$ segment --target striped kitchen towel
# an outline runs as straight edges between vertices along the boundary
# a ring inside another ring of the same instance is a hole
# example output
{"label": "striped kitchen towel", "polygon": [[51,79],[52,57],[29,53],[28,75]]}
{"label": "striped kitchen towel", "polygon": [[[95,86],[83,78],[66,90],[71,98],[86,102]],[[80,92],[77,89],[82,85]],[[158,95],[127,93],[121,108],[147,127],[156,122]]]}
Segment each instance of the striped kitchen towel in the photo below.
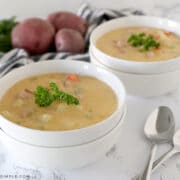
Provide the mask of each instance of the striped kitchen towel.
{"label": "striped kitchen towel", "polygon": [[86,52],[82,54],[74,54],[66,52],[65,53],[49,52],[42,55],[34,56],[29,56],[27,52],[23,49],[14,49],[9,52],[5,54],[0,54],[0,77],[1,77],[11,70],[13,68],[14,68],[31,63],[44,60],[63,59],[71,59],[76,60],[85,61],[89,62],[88,45],[89,47],[89,38],[92,31],[100,24],[111,19],[122,17],[130,15],[144,15],[143,11],[128,8],[119,10],[103,9],[95,9],[91,8],[87,3],[81,5],[77,13],[77,15],[81,16],[83,18],[88,22],[89,26],[87,32],[85,36],[86,48]]}

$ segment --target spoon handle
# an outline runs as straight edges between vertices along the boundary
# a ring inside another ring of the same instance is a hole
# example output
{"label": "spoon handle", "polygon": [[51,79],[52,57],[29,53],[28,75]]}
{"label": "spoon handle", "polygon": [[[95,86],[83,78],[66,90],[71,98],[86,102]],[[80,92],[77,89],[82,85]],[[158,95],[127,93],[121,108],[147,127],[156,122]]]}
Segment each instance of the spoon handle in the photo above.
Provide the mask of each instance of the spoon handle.
{"label": "spoon handle", "polygon": [[151,151],[150,157],[149,158],[148,163],[140,179],[143,180],[149,180],[150,178],[151,173],[154,159],[155,159],[156,149],[157,151],[157,145],[155,144],[153,144]]}
{"label": "spoon handle", "polygon": [[153,163],[152,170],[153,171],[154,171],[163,163],[170,158],[175,154],[178,152],[174,147],[173,148],[163,155]]}

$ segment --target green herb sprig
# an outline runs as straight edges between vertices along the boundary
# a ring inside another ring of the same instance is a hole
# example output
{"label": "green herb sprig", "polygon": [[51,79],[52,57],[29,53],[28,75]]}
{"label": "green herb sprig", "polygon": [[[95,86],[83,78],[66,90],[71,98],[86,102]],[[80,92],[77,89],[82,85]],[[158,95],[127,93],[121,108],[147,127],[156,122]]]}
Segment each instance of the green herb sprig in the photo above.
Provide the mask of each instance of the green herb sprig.
{"label": "green herb sprig", "polygon": [[129,38],[128,39],[128,43],[132,45],[134,47],[140,47],[140,50],[148,51],[149,49],[154,48],[158,48],[160,45],[160,43],[156,41],[152,35],[147,35],[144,33],[140,33],[138,34],[131,34]]}
{"label": "green herb sprig", "polygon": [[59,90],[58,86],[53,82],[49,82],[50,90],[47,88],[41,86],[37,86],[36,89],[36,91],[34,93],[35,99],[35,103],[40,106],[43,107],[49,106],[51,104],[55,101],[66,102],[68,105],[73,104],[77,105],[79,104],[79,100],[75,97],[69,94],[64,92],[61,90]]}
{"label": "green herb sprig", "polygon": [[12,49],[11,37],[11,33],[12,29],[16,26],[17,22],[16,23],[15,17],[10,17],[12,18],[0,20],[0,51],[5,52],[6,52]]}

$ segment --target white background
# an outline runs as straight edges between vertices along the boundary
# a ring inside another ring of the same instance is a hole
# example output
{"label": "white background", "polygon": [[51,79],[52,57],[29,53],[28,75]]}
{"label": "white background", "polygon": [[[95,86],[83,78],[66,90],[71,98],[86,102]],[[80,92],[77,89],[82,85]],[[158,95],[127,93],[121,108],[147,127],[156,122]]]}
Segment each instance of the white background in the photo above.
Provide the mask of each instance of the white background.
{"label": "white background", "polygon": [[[81,0],[0,0],[0,18],[8,17],[11,16],[15,15],[19,18],[23,19],[23,18],[35,16],[42,17],[46,17],[48,13],[55,11],[62,10],[74,11],[75,13],[78,8],[83,2],[87,2],[93,6],[93,7],[104,8],[111,8],[118,9],[130,7],[136,8],[144,10],[149,13],[154,14],[159,14],[159,12],[162,16],[166,16],[170,13],[171,15],[175,11],[179,12],[180,1],[178,0],[85,0],[87,1]],[[162,9],[166,11],[161,13]],[[171,12],[172,7],[173,8],[173,12]],[[168,11],[169,13],[166,12]]]}

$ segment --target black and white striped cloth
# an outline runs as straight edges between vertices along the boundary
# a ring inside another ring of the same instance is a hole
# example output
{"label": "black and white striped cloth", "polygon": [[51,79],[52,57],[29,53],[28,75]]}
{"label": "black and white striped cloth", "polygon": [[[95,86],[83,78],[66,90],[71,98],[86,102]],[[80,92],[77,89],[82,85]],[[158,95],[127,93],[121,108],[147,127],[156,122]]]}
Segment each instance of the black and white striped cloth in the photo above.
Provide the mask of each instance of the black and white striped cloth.
{"label": "black and white striped cloth", "polygon": [[86,52],[82,54],[63,53],[51,52],[46,53],[42,55],[36,56],[29,56],[27,52],[23,49],[14,49],[9,52],[5,54],[0,54],[0,77],[1,77],[8,72],[13,68],[17,67],[31,63],[38,61],[46,60],[61,59],[70,59],[89,62],[88,45],[89,47],[89,38],[92,31],[100,24],[104,22],[115,18],[122,17],[130,15],[143,15],[145,14],[141,11],[137,10],[128,8],[119,10],[103,9],[95,9],[91,8],[87,3],[81,5],[77,13],[80,16],[88,22],[89,26],[87,32],[85,36],[86,48]]}

